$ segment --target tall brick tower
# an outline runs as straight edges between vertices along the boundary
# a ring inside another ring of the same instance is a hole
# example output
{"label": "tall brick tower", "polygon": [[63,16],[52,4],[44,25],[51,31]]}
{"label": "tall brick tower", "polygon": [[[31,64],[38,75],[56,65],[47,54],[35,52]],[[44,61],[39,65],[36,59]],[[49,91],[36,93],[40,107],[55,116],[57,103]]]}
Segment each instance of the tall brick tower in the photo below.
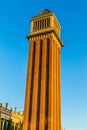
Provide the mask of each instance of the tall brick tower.
{"label": "tall brick tower", "polygon": [[60,38],[60,31],[61,27],[54,13],[50,11],[47,9],[46,9],[39,14],[31,19],[31,29],[30,33],[27,37],[27,38],[30,42],[30,48],[28,64],[27,78],[26,89],[25,104],[24,111],[24,115],[23,130],[61,130],[61,95],[60,76],[60,50],[63,45],[63,44]]}

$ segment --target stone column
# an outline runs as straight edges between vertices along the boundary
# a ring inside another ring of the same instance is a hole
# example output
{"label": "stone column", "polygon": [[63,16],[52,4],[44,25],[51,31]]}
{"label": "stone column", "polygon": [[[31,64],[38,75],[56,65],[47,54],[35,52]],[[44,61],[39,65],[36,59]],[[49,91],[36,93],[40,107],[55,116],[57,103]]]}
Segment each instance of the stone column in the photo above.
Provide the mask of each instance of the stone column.
{"label": "stone column", "polygon": [[4,130],[4,120],[2,118],[2,130]]}
{"label": "stone column", "polygon": [[15,122],[13,125],[14,130],[15,130]]}

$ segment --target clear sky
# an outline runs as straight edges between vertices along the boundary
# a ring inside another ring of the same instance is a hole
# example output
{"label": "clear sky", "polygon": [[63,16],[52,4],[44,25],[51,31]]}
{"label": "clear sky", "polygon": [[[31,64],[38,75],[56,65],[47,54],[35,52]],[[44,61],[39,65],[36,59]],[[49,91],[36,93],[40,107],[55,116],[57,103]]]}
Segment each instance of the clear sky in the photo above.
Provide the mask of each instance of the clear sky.
{"label": "clear sky", "polygon": [[28,41],[25,36],[29,34],[30,26],[30,18],[36,15],[40,12],[46,8],[47,8],[55,13],[62,27],[61,34],[61,38],[65,46],[61,50],[61,76],[62,98],[62,124],[64,129],[64,127],[68,130],[87,130],[87,0],[12,0],[0,0],[0,100],[4,105],[7,101],[9,104],[9,108],[12,107],[12,108],[16,106],[18,107],[18,111],[23,111],[24,103],[24,99],[26,83],[27,69],[28,57],[29,45]]}

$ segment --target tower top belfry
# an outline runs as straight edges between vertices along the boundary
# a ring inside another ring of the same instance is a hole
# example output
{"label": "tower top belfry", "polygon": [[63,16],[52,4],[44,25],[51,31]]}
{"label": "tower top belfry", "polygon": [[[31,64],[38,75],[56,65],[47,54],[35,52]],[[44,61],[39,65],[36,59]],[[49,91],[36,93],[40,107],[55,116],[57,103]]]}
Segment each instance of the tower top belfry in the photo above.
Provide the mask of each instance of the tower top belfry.
{"label": "tower top belfry", "polygon": [[63,47],[64,45],[60,39],[60,36],[61,26],[56,17],[55,14],[47,9],[43,10],[42,12],[35,16],[31,18],[31,26],[30,35],[27,36],[28,39],[32,37],[33,36],[37,36],[35,35],[41,34],[39,35],[46,33],[44,34],[49,33],[53,33],[57,39],[60,43],[60,46]]}

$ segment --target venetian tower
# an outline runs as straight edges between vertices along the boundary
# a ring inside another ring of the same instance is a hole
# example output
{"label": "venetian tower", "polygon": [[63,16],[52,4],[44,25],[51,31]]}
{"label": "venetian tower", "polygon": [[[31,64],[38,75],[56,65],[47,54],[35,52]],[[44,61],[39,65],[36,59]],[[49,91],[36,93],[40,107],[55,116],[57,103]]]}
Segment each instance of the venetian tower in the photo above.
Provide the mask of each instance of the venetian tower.
{"label": "venetian tower", "polygon": [[61,95],[60,76],[60,50],[62,46],[63,48],[63,44],[60,38],[60,33],[61,27],[54,13],[50,11],[47,9],[46,9],[39,14],[31,19],[31,28],[30,33],[27,37],[27,38],[30,42],[30,47],[28,65],[27,77],[26,90],[25,100],[24,115],[23,130],[61,130]]}

